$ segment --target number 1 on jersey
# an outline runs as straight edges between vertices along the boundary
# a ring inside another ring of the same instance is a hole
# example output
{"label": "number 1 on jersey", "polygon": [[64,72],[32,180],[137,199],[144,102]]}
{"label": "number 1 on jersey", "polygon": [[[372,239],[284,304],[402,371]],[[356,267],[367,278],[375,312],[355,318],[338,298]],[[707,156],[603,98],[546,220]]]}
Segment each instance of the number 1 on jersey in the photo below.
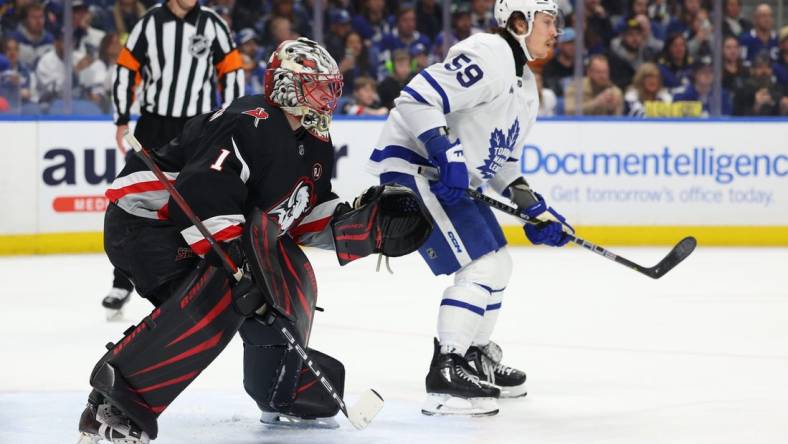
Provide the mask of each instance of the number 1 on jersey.
{"label": "number 1 on jersey", "polygon": [[210,167],[210,168],[215,170],[218,171],[222,171],[222,165],[225,160],[230,153],[231,152],[225,149],[221,149],[221,151],[217,159]]}

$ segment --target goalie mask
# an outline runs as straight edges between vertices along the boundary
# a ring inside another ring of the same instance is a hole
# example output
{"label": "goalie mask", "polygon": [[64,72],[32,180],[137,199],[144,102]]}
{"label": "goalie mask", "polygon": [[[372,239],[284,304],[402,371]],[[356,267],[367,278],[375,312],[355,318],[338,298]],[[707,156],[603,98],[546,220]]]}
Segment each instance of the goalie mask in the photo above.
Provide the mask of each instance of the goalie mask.
{"label": "goalie mask", "polygon": [[[494,17],[499,27],[507,29],[515,38],[520,44],[528,60],[533,62],[534,58],[530,53],[526,44],[526,39],[530,36],[533,31],[535,18],[537,13],[543,13],[555,17],[556,21],[555,25],[559,35],[562,32],[563,24],[562,17],[554,0],[496,0],[494,8]],[[527,24],[527,31],[523,34],[517,34],[512,29],[507,26],[512,15],[516,12],[522,13]]]}
{"label": "goalie mask", "polygon": [[301,123],[309,132],[322,140],[328,140],[331,116],[342,93],[342,77],[335,61],[323,47],[311,40],[304,38],[282,42],[270,57],[264,80],[264,87],[267,100],[292,115],[301,117]]}

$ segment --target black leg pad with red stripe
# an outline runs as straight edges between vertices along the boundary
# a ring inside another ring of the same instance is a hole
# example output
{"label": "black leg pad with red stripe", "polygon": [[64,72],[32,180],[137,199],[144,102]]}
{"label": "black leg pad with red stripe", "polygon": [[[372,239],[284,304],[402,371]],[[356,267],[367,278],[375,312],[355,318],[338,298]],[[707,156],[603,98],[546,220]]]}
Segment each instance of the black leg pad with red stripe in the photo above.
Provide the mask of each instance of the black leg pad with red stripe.
{"label": "black leg pad with red stripe", "polygon": [[96,367],[91,378],[91,385],[134,421],[153,439],[157,434],[156,419],[167,407],[222,351],[238,330],[245,318],[233,308],[233,297],[230,278],[225,272],[202,262],[171,297],[136,326],[127,330],[125,337],[110,349]]}
{"label": "black leg pad with red stripe", "polygon": [[[327,395],[320,383],[306,366],[296,351],[288,346],[281,336],[276,330],[253,319],[245,321],[239,332],[244,342],[244,386],[247,392],[263,411],[283,413],[305,418],[324,418],[336,415],[339,410],[332,398]],[[313,349],[307,349],[309,356],[318,363],[339,394],[343,396],[345,369],[341,362],[330,356]]]}

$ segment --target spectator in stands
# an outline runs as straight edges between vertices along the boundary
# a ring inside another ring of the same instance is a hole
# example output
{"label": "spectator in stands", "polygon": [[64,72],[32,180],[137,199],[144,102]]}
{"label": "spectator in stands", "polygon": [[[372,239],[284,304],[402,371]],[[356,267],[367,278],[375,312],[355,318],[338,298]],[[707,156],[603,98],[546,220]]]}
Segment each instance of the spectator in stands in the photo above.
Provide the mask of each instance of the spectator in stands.
{"label": "spectator in stands", "polygon": [[359,116],[364,115],[384,116],[388,114],[388,108],[381,106],[377,97],[376,84],[373,79],[365,77],[356,78],[354,83],[352,100],[345,103],[342,108],[343,114],[355,115]]}
{"label": "spectator in stands", "polygon": [[488,31],[496,27],[497,25],[493,15],[493,11],[492,2],[485,0],[471,0],[470,5],[470,15],[472,26],[483,31]]}
{"label": "spectator in stands", "polygon": [[16,30],[18,26],[22,23],[24,19],[23,15],[27,6],[33,2],[30,0],[0,0],[0,36],[6,35],[6,33]]}
{"label": "spectator in stands", "polygon": [[701,8],[695,16],[689,34],[690,36],[687,42],[687,47],[690,57],[696,60],[702,57],[712,55],[712,46],[711,41],[714,35],[714,31],[706,9]]}
{"label": "spectator in stands", "polygon": [[146,10],[143,4],[136,0],[117,0],[112,8],[112,12],[114,28],[120,39],[121,43],[125,43],[129,33],[138,20],[143,16]]}
{"label": "spectator in stands", "polygon": [[[254,29],[259,36],[265,35],[264,20],[270,12],[270,3],[257,0],[235,0],[231,10],[231,16],[232,20],[228,22],[233,24],[232,29],[243,29],[247,28]],[[269,43],[260,41],[264,45]]]}
{"label": "spectator in stands", "polygon": [[274,17],[269,23],[269,31],[271,38],[271,43],[265,48],[264,53],[270,56],[279,45],[284,41],[298,38],[300,36],[292,30],[290,20],[285,17]]}
{"label": "spectator in stands", "polygon": [[332,9],[328,15],[328,32],[324,38],[324,46],[331,56],[337,61],[342,60],[345,50],[345,39],[348,33],[352,31],[350,14],[345,9]]}
{"label": "spectator in stands", "polygon": [[753,28],[748,32],[741,34],[739,42],[742,48],[743,58],[751,62],[762,51],[767,51],[773,62],[778,61],[778,42],[777,35],[774,29],[774,20],[771,7],[765,3],[761,3],[755,9],[753,13]]}
{"label": "spectator in stands", "polygon": [[[669,9],[668,1],[664,0],[651,0],[647,7],[647,15],[651,21],[659,27],[660,31],[659,39],[664,40],[667,35],[667,28],[672,18]],[[656,28],[654,28],[656,35]]]}
{"label": "spectator in stands", "polygon": [[452,24],[450,34],[446,37],[443,32],[439,33],[435,40],[432,50],[432,54],[435,60],[442,60],[450,47],[459,41],[463,40],[471,35],[482,31],[472,26],[471,13],[469,8],[465,5],[453,5],[452,8],[451,20]]}
{"label": "spectator in stands", "polygon": [[264,69],[253,59],[246,53],[241,53],[242,63],[242,68],[245,74],[244,79],[245,80],[244,87],[244,95],[253,95],[262,94],[264,90],[263,81]]}
{"label": "spectator in stands", "polygon": [[29,68],[19,61],[19,43],[14,39],[9,37],[3,41],[2,48],[2,55],[0,55],[0,95],[6,98],[12,110],[20,112],[23,103],[28,103],[37,99],[34,95],[35,90],[34,86],[35,78]]}
{"label": "spectator in stands", "polygon": [[643,30],[648,32],[647,36],[660,42],[660,50],[661,48],[661,41],[665,39],[665,27],[658,21],[649,17],[648,12],[648,0],[630,0],[630,6],[629,13],[621,18],[613,30],[617,34],[621,34],[629,25],[629,21],[640,16],[644,17],[646,23],[640,23]]}
{"label": "spectator in stands", "polygon": [[[710,115],[711,96],[713,85],[713,70],[711,56],[704,56],[693,64],[692,75],[692,83],[682,92],[677,93],[673,95],[673,102],[697,102],[701,104],[701,111],[700,115],[705,117]],[[721,115],[730,115],[732,110],[730,94],[726,90],[722,90],[722,94]]]}
{"label": "spectator in stands", "polygon": [[741,53],[737,38],[733,35],[729,35],[723,38],[722,56],[723,54],[722,65],[723,75],[722,82],[722,86],[729,91],[734,92],[742,88],[744,84],[749,77],[749,69],[744,63],[740,56]]}
{"label": "spectator in stands", "polygon": [[567,83],[572,80],[574,73],[575,45],[575,31],[572,27],[564,29],[562,34],[558,36],[557,45],[557,51],[552,59],[545,64],[542,74],[544,78],[544,82],[545,86],[554,92],[558,97],[564,97],[564,88]]}
{"label": "spectator in stands", "polygon": [[723,28],[723,35],[738,37],[744,33],[748,33],[752,26],[752,25],[749,21],[741,17],[741,0],[725,0],[724,5]]}
{"label": "spectator in stands", "polygon": [[267,33],[266,37],[268,42],[272,43],[277,41],[273,22],[278,18],[286,18],[289,22],[289,26],[297,35],[311,38],[312,34],[310,28],[310,24],[309,19],[301,6],[294,4],[294,0],[273,0],[271,12],[265,22],[265,29]]}
{"label": "spectator in stands", "polygon": [[538,73],[534,73],[536,79],[537,89],[539,100],[539,109],[537,115],[540,117],[548,117],[555,116],[557,109],[557,104],[558,100],[555,93],[550,89],[544,87],[543,78],[542,74]]}
{"label": "spectator in stands", "polygon": [[735,93],[734,115],[745,116],[767,116],[788,115],[788,97],[786,97],[786,85],[777,84],[774,78],[769,54],[763,51],[754,58],[751,65],[751,76],[742,88]]}
{"label": "spectator in stands", "polygon": [[585,37],[584,35],[586,51],[591,54],[603,53],[608,48],[613,37],[613,30],[612,23],[605,8],[602,5],[600,0],[584,0],[586,8]]}
{"label": "spectator in stands", "polygon": [[431,64],[430,58],[430,54],[428,48],[421,44],[418,44],[411,46],[410,51],[412,70],[415,74],[419,72]]}
{"label": "spectator in stands", "polygon": [[386,35],[392,32],[392,27],[385,9],[385,0],[363,0],[363,5],[361,8],[361,13],[354,17],[352,23],[354,30],[360,34],[365,41],[378,42]]}
{"label": "spectator in stands", "polygon": [[377,59],[370,48],[365,45],[359,33],[352,31],[346,35],[344,45],[344,53],[341,59],[338,59],[340,71],[342,73],[344,85],[343,90],[343,94],[351,96],[355,79],[361,77],[375,77],[377,70]]}
{"label": "spectator in stands", "polygon": [[613,73],[613,82],[621,88],[625,88],[630,82],[634,74],[641,64],[655,60],[659,50],[647,45],[647,37],[646,32],[641,26],[641,22],[645,22],[647,27],[648,20],[644,15],[640,15],[641,19],[633,18],[627,21],[627,25],[622,34],[611,41],[611,51],[614,57],[618,59],[616,64],[610,61]]}
{"label": "spectator in stands", "polygon": [[[54,37],[54,44],[50,50],[41,56],[36,66],[35,73],[37,80],[37,93],[39,97],[39,102],[45,104],[49,103],[61,97],[65,75],[65,69],[63,61],[63,52],[62,29],[56,29]],[[81,61],[84,70],[92,61]]]}
{"label": "spectator in stands", "polygon": [[438,34],[442,31],[443,27],[442,6],[439,4],[439,0],[418,0],[417,5],[417,27],[418,31],[427,36],[429,39],[434,40]]}
{"label": "spectator in stands", "polygon": [[34,68],[42,55],[50,51],[53,47],[54,40],[52,34],[45,29],[45,8],[39,3],[30,3],[23,11],[21,15],[22,21],[15,32],[9,33],[12,38],[19,42],[19,60],[25,65],[29,67]]}
{"label": "spectator in stands", "polygon": [[[584,115],[621,115],[623,111],[623,99],[621,90],[611,82],[607,57],[601,54],[594,54],[589,60],[585,77],[581,80],[582,96],[581,110]],[[578,82],[571,82],[566,89],[564,97],[566,114],[574,114],[576,109],[575,91],[578,86]]]}
{"label": "spectator in stands", "polygon": [[391,74],[381,81],[378,87],[378,92],[381,104],[388,109],[394,108],[394,101],[399,95],[402,89],[412,78],[414,74],[412,70],[411,58],[407,49],[396,49],[393,55],[393,69]]}
{"label": "spectator in stands", "polygon": [[236,43],[240,53],[248,56],[252,60],[256,62],[261,62],[265,63],[270,55],[271,54],[264,54],[263,49],[259,46],[256,32],[251,28],[243,28],[235,36]]}
{"label": "spectator in stands", "polygon": [[788,24],[780,30],[779,37],[779,45],[780,53],[778,62],[774,63],[773,68],[779,84],[784,85],[788,85]]}
{"label": "spectator in stands", "polygon": [[91,26],[92,16],[87,4],[84,0],[72,0],[74,34],[74,38],[73,42],[74,46],[75,57],[81,57],[85,55],[90,55],[92,59],[97,58],[98,53],[98,49],[105,34],[105,32],[96,28]]}
{"label": "spectator in stands", "polygon": [[673,34],[668,36],[661,56],[659,60],[659,66],[661,73],[663,85],[673,93],[682,89],[690,84],[691,64],[691,59],[688,52],[686,38],[681,34]]}
{"label": "spectator in stands", "polygon": [[627,91],[624,97],[625,105],[625,114],[629,116],[638,117],[655,117],[663,114],[657,112],[649,112],[649,107],[655,108],[651,102],[666,103],[671,103],[672,99],[670,94],[662,85],[662,78],[658,67],[653,63],[642,63],[637,70],[633,78],[632,84]]}
{"label": "spectator in stands", "polygon": [[416,30],[416,20],[415,9],[411,6],[405,6],[401,7],[397,14],[396,28],[389,34],[385,35],[379,44],[380,58],[381,68],[379,72],[379,78],[382,78],[393,71],[393,63],[392,54],[395,49],[404,49],[409,50],[413,46],[420,44],[430,48],[430,40]]}
{"label": "spectator in stands", "polygon": [[111,93],[113,73],[116,67],[116,61],[121,50],[121,45],[119,37],[117,33],[106,33],[99,45],[98,56],[93,62],[78,75],[78,83],[83,92],[83,97],[99,106],[104,113],[112,113]]}
{"label": "spectator in stands", "polygon": [[693,21],[701,8],[701,0],[683,0],[681,9],[678,17],[672,18],[666,29],[666,35],[678,34],[682,34],[685,38],[689,38],[689,36]]}

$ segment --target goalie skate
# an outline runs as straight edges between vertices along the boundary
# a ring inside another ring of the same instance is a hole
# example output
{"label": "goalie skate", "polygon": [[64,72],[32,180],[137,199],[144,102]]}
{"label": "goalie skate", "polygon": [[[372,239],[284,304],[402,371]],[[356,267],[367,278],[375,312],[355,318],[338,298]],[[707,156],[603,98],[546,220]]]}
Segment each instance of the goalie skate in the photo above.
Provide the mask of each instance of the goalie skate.
{"label": "goalie skate", "polygon": [[297,429],[335,429],[340,426],[333,417],[319,418],[302,418],[282,413],[272,412],[262,412],[260,422],[270,426]]}
{"label": "goalie skate", "polygon": [[77,444],[98,444],[104,440],[112,444],[146,444],[150,442],[148,435],[139,428],[117,409],[108,404],[101,404],[96,406],[90,402],[82,414],[79,424],[80,437]]}
{"label": "goalie skate", "polygon": [[106,310],[106,317],[108,321],[118,321],[123,320],[123,308],[130,298],[131,294],[131,291],[123,288],[113,287],[102,301],[102,305]]}

